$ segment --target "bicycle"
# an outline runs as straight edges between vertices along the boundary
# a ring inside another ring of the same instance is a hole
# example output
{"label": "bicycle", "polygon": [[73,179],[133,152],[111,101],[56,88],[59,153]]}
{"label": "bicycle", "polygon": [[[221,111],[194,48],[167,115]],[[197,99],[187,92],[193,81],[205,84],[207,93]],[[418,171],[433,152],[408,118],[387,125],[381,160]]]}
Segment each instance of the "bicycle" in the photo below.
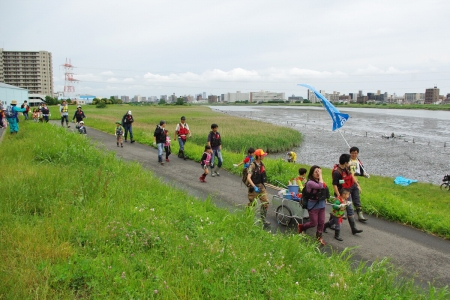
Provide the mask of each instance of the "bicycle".
{"label": "bicycle", "polygon": [[450,175],[448,174],[446,175],[445,175],[442,181],[444,182],[440,185],[440,187],[441,190],[445,190],[450,191]]}

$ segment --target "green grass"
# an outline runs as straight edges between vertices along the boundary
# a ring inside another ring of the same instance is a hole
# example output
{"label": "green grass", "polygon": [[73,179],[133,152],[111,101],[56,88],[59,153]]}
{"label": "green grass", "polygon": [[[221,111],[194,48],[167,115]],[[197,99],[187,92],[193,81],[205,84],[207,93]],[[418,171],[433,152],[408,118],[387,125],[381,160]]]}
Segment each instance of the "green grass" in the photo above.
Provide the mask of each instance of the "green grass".
{"label": "green grass", "polygon": [[295,234],[272,234],[255,225],[253,212],[237,211],[233,213],[216,207],[209,201],[203,202],[161,181],[136,163],[128,163],[115,159],[114,154],[96,149],[85,137],[50,125],[20,122],[20,133],[16,136],[6,135],[0,147],[2,178],[2,195],[0,209],[0,299],[15,299],[231,299],[236,298],[255,299],[446,299],[449,295],[447,290],[430,287],[426,293],[415,286],[412,280],[399,279],[399,272],[384,260],[352,269],[348,253],[326,255],[320,252],[307,236]]}
{"label": "green grass", "polygon": [[[115,121],[121,118],[126,111],[131,108],[136,121],[133,129],[139,142],[150,145],[152,144],[155,124],[161,119],[166,119],[172,139],[174,129],[181,115],[185,115],[193,133],[193,138],[189,140],[186,146],[186,153],[189,158],[199,161],[202,154],[211,123],[219,123],[219,130],[222,134],[224,143],[224,167],[234,173],[240,175],[242,168],[237,169],[233,168],[233,163],[239,163],[245,155],[245,150],[249,147],[277,150],[278,151],[290,149],[301,141],[301,136],[294,130],[257,121],[234,117],[224,114],[212,112],[207,107],[191,106],[176,107],[170,106],[159,107],[155,106],[110,105],[105,109],[98,109],[93,106],[84,106],[87,117],[86,124],[112,134]],[[407,187],[395,185],[392,178],[371,175],[371,179],[359,178],[363,190],[362,197],[365,211],[392,220],[450,239],[450,193],[440,190],[438,186],[425,183],[415,183]],[[269,154],[264,161],[267,167],[268,180],[276,185],[276,181],[286,182],[297,175],[299,167],[311,168],[303,164],[290,164],[280,159],[271,159]],[[324,168],[324,179],[331,188],[331,169]],[[178,152],[178,142],[172,142],[173,154]]]}

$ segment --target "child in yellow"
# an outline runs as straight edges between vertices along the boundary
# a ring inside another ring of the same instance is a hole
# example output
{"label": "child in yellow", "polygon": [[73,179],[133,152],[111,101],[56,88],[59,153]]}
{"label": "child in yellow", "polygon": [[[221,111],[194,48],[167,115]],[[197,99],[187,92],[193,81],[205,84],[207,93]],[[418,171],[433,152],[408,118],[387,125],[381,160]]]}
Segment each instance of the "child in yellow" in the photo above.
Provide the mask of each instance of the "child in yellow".
{"label": "child in yellow", "polygon": [[291,151],[292,152],[287,152],[287,161],[290,162],[296,163],[297,154],[295,152]]}
{"label": "child in yellow", "polygon": [[340,236],[340,224],[341,224],[346,211],[346,207],[352,203],[348,200],[350,195],[350,191],[346,189],[344,189],[340,192],[340,196],[335,199],[335,201],[332,206],[333,210],[331,214],[331,217],[329,221],[325,223],[324,228],[324,232],[326,232],[326,229],[332,227],[330,226],[335,225],[335,239],[339,241],[343,241],[343,240]]}

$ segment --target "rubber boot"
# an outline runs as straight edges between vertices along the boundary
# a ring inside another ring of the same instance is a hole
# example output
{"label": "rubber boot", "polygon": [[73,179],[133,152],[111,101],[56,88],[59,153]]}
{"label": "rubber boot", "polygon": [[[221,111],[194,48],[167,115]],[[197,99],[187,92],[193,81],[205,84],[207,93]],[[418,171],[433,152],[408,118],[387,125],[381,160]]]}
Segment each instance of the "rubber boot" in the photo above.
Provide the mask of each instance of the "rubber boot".
{"label": "rubber boot", "polygon": [[352,217],[348,216],[348,221],[350,225],[352,233],[354,236],[356,233],[360,233],[364,231],[363,230],[359,230],[357,229],[355,223],[353,215]]}
{"label": "rubber boot", "polygon": [[298,224],[298,232],[300,235],[303,231],[303,224]]}
{"label": "rubber boot", "polygon": [[323,246],[327,245],[326,244],[322,238],[322,233],[316,232],[316,237],[318,242]]}
{"label": "rubber boot", "polygon": [[360,222],[366,222],[368,219],[365,218],[363,214],[362,209],[361,207],[358,207],[356,208],[358,219]]}
{"label": "rubber boot", "polygon": [[325,223],[324,226],[323,232],[326,233],[328,233],[327,228],[330,228],[331,225],[330,225],[329,221]]}
{"label": "rubber boot", "polygon": [[206,175],[204,174],[202,174],[199,179],[201,181],[199,182],[206,183],[206,179],[205,181]]}
{"label": "rubber boot", "polygon": [[340,241],[344,241],[343,240],[340,236],[340,228],[339,230],[335,230],[335,236],[334,236],[336,240]]}
{"label": "rubber boot", "polygon": [[261,206],[260,211],[261,216],[261,220],[264,226],[265,225],[270,225],[271,223],[266,220],[267,210],[268,210],[267,207]]}

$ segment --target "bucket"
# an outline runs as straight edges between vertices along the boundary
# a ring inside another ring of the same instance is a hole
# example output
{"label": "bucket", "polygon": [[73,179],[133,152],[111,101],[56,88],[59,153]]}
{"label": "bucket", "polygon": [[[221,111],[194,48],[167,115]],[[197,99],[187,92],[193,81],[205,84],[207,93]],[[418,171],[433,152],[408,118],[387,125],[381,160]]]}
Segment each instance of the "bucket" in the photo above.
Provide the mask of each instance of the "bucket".
{"label": "bucket", "polygon": [[299,186],[297,185],[288,185],[289,194],[290,193],[292,193],[297,194],[299,190]]}

